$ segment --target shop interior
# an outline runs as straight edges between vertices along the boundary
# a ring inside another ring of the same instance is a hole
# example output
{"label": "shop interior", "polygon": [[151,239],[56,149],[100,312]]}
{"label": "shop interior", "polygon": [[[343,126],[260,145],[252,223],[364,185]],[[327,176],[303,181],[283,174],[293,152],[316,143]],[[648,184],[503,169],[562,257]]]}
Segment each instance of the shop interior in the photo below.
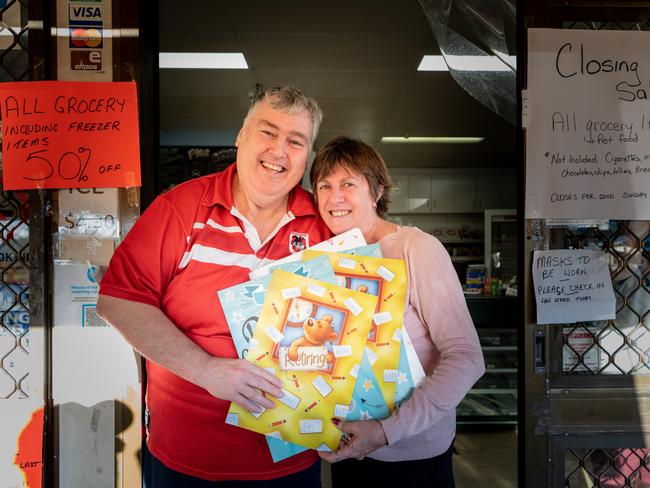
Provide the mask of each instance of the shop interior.
{"label": "shop interior", "polygon": [[[502,100],[481,90],[482,83],[500,69],[495,86],[507,91],[504,98],[514,100],[514,72],[489,52],[496,34],[487,34],[481,23],[500,26],[507,57],[514,60],[514,12],[504,12],[501,3],[469,17],[456,5],[444,25],[426,15],[427,1],[392,2],[387,0],[346,2],[339,0],[318,3],[281,0],[271,5],[256,1],[184,2],[180,20],[178,3],[164,0],[160,4],[159,31],[160,162],[158,191],[163,191],[187,179],[222,169],[235,160],[234,140],[253,95],[260,89],[282,84],[294,84],[318,100],[325,115],[314,149],[340,134],[359,138],[373,145],[383,155],[396,185],[389,218],[399,224],[416,226],[438,238],[448,250],[465,290],[469,308],[479,333],[488,371],[458,407],[458,433],[455,448],[457,486],[516,486],[517,461],[517,329],[521,326],[512,311],[517,301],[517,213],[516,125]],[[449,69],[441,58],[440,42],[453,36],[455,40],[444,45],[448,59],[473,58],[480,52],[498,62],[496,67]],[[225,59],[228,65],[209,66],[214,57],[194,57],[187,53],[242,53]],[[459,49],[458,37],[465,41]]]}

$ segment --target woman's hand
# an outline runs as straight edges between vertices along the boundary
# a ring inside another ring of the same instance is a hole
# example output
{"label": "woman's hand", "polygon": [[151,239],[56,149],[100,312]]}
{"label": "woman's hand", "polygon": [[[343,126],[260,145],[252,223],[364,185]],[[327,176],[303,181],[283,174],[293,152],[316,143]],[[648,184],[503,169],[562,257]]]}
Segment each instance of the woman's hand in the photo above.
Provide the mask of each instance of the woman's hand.
{"label": "woman's hand", "polygon": [[372,420],[348,422],[333,418],[332,421],[337,428],[343,432],[340,448],[334,452],[319,452],[320,457],[329,462],[332,463],[346,459],[353,458],[360,460],[373,451],[387,444],[387,440],[382,426],[380,422],[376,420]]}

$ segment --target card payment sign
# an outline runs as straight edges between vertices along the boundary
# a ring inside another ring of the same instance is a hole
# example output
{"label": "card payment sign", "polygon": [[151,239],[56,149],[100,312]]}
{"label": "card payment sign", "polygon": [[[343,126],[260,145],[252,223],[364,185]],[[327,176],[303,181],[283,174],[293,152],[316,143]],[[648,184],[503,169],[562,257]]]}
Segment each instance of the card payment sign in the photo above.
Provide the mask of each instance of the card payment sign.
{"label": "card payment sign", "polygon": [[103,13],[101,4],[95,4],[73,3],[69,5],[69,20],[70,26],[103,26]]}

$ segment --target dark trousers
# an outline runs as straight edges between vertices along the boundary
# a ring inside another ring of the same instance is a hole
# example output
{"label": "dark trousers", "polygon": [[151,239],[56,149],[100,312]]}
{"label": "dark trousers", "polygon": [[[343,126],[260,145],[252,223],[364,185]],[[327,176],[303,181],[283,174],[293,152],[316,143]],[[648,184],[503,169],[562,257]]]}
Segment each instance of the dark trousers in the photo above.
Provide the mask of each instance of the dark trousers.
{"label": "dark trousers", "polygon": [[383,486],[406,487],[455,488],[452,460],[453,448],[453,442],[449,449],[444,453],[438,456],[426,459],[409,461],[389,462],[378,461],[370,458],[365,458],[361,460],[350,459],[331,464],[333,488],[360,487],[379,487]]}
{"label": "dark trousers", "polygon": [[269,480],[218,481],[209,481],[180,473],[167,467],[147,450],[145,450],[144,474],[145,488],[263,488],[321,488],[320,473],[320,462],[316,462],[310,467],[302,471],[280,478]]}

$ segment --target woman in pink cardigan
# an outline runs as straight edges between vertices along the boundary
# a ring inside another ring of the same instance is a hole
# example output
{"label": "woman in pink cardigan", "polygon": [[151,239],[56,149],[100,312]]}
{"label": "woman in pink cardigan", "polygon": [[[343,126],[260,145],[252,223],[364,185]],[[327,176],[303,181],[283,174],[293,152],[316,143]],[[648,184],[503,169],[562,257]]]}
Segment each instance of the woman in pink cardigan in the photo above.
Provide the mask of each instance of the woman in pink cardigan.
{"label": "woman in pink cardigan", "polygon": [[436,238],[415,228],[396,225],[384,219],[388,208],[391,181],[384,160],[373,148],[361,141],[339,136],[327,143],[317,154],[311,169],[310,178],[321,216],[333,233],[337,234],[359,226],[368,243],[379,243],[384,257],[405,259],[408,271],[408,287],[404,323],[427,377],[409,399],[387,419],[350,422],[331,419],[346,435],[337,452],[320,453],[322,458],[332,463],[332,480],[335,487],[346,486],[361,483],[366,486],[385,486],[394,482],[416,486],[453,487],[452,449],[456,423],[455,408],[471,387],[484,374],[484,363],[479,341],[462,292],[461,286],[446,250]]}

